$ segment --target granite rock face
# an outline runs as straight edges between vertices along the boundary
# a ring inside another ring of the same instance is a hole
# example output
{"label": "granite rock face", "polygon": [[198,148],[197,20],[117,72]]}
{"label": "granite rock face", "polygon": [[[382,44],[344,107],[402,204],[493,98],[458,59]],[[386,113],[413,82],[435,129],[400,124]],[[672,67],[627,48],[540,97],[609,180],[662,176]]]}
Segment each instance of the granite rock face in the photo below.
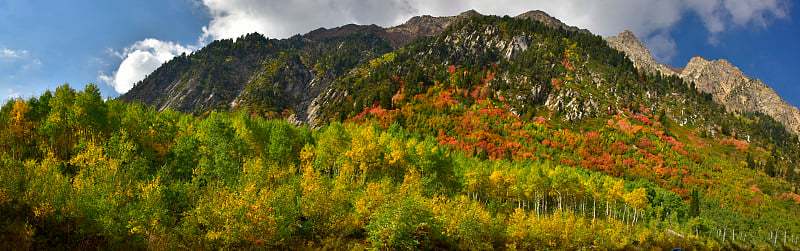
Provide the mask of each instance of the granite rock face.
{"label": "granite rock face", "polygon": [[688,83],[693,82],[698,90],[711,94],[714,100],[724,105],[728,111],[737,112],[761,112],[784,124],[791,133],[800,134],[800,110],[784,101],[774,90],[758,79],[748,77],[738,68],[725,59],[713,60],[707,60],[701,57],[693,57],[684,68],[675,68],[656,62],[651,55],[648,50],[632,32],[625,30],[617,36],[604,38],[610,46],[626,53],[636,67],[650,73],[658,73],[671,76],[678,76]]}

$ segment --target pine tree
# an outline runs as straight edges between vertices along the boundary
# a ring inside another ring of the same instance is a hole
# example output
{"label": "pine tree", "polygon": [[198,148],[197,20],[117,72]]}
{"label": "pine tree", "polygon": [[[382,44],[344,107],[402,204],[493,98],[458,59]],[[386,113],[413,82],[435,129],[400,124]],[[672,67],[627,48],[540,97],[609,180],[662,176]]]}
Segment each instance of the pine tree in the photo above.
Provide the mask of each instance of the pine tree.
{"label": "pine tree", "polygon": [[746,157],[746,163],[748,168],[752,170],[754,170],[756,168],[756,164],[751,154],[748,153]]}
{"label": "pine tree", "polygon": [[774,158],[769,158],[766,163],[764,167],[764,172],[771,177],[775,177],[776,175],[776,170],[774,160]]}
{"label": "pine tree", "polygon": [[689,210],[690,217],[698,217],[700,214],[700,200],[698,191],[699,190],[693,189],[691,194],[691,198]]}

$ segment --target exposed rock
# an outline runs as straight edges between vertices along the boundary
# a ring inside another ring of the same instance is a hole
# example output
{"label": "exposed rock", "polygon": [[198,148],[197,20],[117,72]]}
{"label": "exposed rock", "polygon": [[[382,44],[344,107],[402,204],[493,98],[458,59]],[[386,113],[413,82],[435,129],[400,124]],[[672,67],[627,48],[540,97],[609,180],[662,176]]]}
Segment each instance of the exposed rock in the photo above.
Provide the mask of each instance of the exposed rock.
{"label": "exposed rock", "polygon": [[670,67],[655,61],[647,49],[632,32],[626,30],[615,37],[604,38],[610,46],[626,53],[636,67],[653,74],[660,73],[665,75],[678,76],[688,83],[694,82],[699,91],[711,94],[715,101],[724,105],[727,110],[735,112],[760,112],[768,115],[785,125],[790,132],[800,135],[800,110],[784,101],[775,91],[760,80],[748,77],[736,67],[724,59],[710,61],[700,57],[695,57],[683,68]]}
{"label": "exposed rock", "polygon": [[708,61],[700,57],[693,57],[680,75],[685,81],[693,81],[699,90],[711,94],[714,100],[725,105],[729,111],[740,112],[761,112],[784,124],[788,129],[796,134],[800,133],[800,110],[785,101],[771,88],[758,79],[748,77],[736,67],[724,59]]}
{"label": "exposed rock", "polygon": [[434,17],[427,15],[413,17],[405,23],[395,27],[388,28],[386,29],[387,37],[395,47],[400,47],[418,38],[423,37],[435,36],[439,34],[450,25],[455,23],[461,20],[475,16],[480,16],[481,14],[474,10],[470,10],[457,15],[459,16],[443,17]]}
{"label": "exposed rock", "polygon": [[630,30],[625,30],[616,36],[605,38],[606,42],[613,48],[625,52],[632,62],[633,62],[634,66],[647,72],[653,74],[659,73],[667,75],[675,75],[678,73],[668,66],[656,62],[649,51],[635,35]]}
{"label": "exposed rock", "polygon": [[389,36],[384,29],[376,25],[363,25],[349,24],[347,25],[330,29],[322,28],[312,31],[302,37],[315,41],[319,41],[330,38],[345,36],[353,34],[367,34],[372,33],[384,38]]}
{"label": "exposed rock", "polygon": [[526,12],[515,17],[521,19],[529,19],[538,21],[549,27],[556,29],[560,28],[566,30],[579,32],[587,34],[591,34],[590,30],[582,29],[578,28],[574,26],[570,26],[565,24],[559,20],[540,10]]}

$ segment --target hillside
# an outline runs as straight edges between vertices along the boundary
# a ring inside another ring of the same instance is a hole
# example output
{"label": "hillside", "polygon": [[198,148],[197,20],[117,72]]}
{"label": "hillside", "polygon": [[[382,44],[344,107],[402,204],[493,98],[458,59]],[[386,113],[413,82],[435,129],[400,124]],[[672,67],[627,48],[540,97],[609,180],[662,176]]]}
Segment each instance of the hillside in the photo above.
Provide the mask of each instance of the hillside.
{"label": "hillside", "polygon": [[182,55],[163,65],[118,100],[103,100],[94,84],[77,91],[66,84],[41,96],[9,101],[0,110],[0,246],[9,249],[449,249],[489,250],[598,249],[610,250],[705,249],[796,249],[800,230],[797,161],[800,157],[800,142],[779,122],[763,113],[731,112],[711,94],[676,75],[653,74],[642,63],[649,53],[630,54],[613,48],[607,40],[535,10],[516,17],[483,16],[471,10],[455,17],[417,17],[395,28],[349,25],[276,41],[254,33],[235,40],[219,40],[190,55]]}

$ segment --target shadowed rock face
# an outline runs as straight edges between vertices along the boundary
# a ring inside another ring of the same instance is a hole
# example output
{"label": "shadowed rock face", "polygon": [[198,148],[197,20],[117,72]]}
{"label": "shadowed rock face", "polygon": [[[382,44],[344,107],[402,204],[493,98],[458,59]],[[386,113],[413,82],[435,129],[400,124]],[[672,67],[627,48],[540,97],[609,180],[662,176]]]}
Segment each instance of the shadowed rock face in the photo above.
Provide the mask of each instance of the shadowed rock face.
{"label": "shadowed rock face", "polygon": [[655,61],[648,50],[632,32],[625,30],[617,36],[604,39],[610,46],[626,53],[636,67],[650,73],[658,73],[671,76],[678,76],[687,82],[694,82],[698,90],[711,94],[715,101],[725,105],[729,111],[738,112],[759,112],[769,115],[786,126],[788,130],[796,134],[800,134],[800,110],[784,101],[775,91],[760,80],[748,77],[736,67],[725,59],[713,60],[709,61],[701,57],[693,57],[683,69],[664,65]]}

